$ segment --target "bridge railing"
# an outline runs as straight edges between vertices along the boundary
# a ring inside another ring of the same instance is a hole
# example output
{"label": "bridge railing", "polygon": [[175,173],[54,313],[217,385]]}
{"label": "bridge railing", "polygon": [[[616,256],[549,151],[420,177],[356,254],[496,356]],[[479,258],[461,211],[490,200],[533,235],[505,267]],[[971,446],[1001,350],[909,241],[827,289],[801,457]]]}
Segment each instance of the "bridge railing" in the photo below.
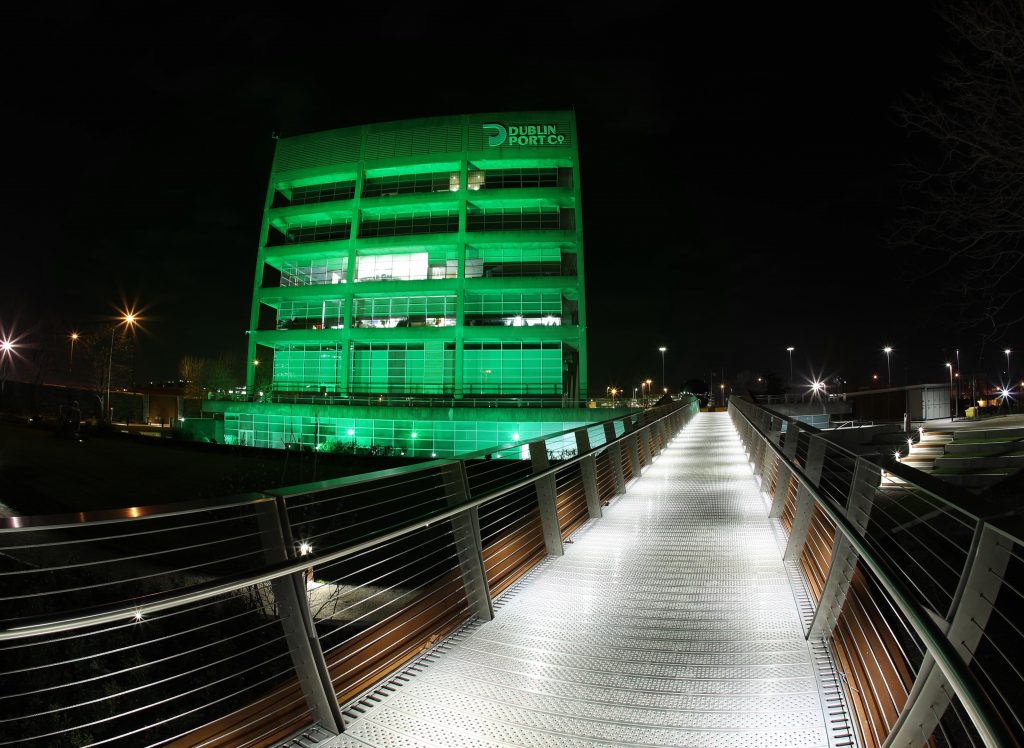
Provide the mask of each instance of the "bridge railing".
{"label": "bridge railing", "polygon": [[1024,678],[1019,658],[1024,642],[1019,614],[1024,602],[1024,544],[1012,517],[990,515],[977,498],[899,463],[896,455],[858,455],[828,440],[825,433],[750,402],[733,397],[729,409],[763,493],[786,538],[784,558],[798,569],[807,589],[804,620],[808,641],[826,644],[839,671],[858,743],[864,746],[980,745],[1016,746],[1024,732]]}
{"label": "bridge railing", "polygon": [[547,556],[562,554],[562,541],[628,485],[698,409],[692,399],[529,442],[504,445],[461,457],[214,501],[131,508],[58,517],[17,517],[0,519],[0,683],[0,744],[205,745],[271,744],[314,724],[331,733],[341,732],[348,707],[357,711],[360,697],[429,651],[446,635],[473,620],[494,617],[494,599]]}

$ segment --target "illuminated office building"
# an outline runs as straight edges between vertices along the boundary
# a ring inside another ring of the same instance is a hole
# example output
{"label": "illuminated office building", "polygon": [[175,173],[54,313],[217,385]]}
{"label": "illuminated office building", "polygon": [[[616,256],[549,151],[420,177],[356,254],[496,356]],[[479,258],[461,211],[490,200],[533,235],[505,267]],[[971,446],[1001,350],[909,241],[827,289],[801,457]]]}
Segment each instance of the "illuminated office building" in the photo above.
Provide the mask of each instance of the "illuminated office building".
{"label": "illuminated office building", "polygon": [[277,140],[260,238],[249,333],[247,387],[255,403],[208,402],[206,413],[223,413],[225,439],[260,446],[347,444],[389,446],[417,455],[445,455],[558,431],[593,419],[583,406],[587,392],[583,241],[575,118],[572,112],[516,112],[423,119],[360,126]]}

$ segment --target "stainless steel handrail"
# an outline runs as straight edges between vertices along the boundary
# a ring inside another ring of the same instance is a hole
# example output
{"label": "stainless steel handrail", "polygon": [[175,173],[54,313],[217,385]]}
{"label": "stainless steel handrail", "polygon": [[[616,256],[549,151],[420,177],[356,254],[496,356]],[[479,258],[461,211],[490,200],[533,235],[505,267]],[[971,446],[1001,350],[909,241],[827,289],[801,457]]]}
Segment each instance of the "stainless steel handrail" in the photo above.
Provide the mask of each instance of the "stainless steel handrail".
{"label": "stainless steel handrail", "polygon": [[[145,602],[130,605],[116,604],[100,608],[83,616],[49,616],[0,630],[0,641],[26,638],[39,635],[83,628],[100,624],[137,619],[146,615],[200,601],[299,572],[317,564],[327,564],[383,544],[451,518],[516,490],[535,483],[585,459],[592,457],[611,446],[637,434],[674,415],[680,408],[676,408],[636,430],[626,433],[585,453],[560,462],[526,477],[454,506],[440,510],[391,530],[321,555],[310,553],[297,560],[266,565],[259,573],[248,572],[205,583],[200,583],[183,590],[173,590],[149,596]],[[459,460],[438,460],[430,465],[456,464]],[[343,478],[336,483],[329,481],[331,488],[350,484]],[[250,502],[274,500],[272,496],[263,496]],[[406,469],[400,468],[378,472],[389,474]],[[230,502],[224,506],[235,506],[246,502]]]}
{"label": "stainless steel handrail", "polygon": [[[181,515],[254,505],[278,497],[284,497],[369,483],[387,477],[426,471],[469,459],[483,458],[487,455],[526,445],[537,439],[497,446],[452,458],[442,458],[410,465],[275,489],[227,497],[213,503],[201,499],[117,509],[50,515],[26,515],[0,518],[0,533],[30,529],[60,529],[88,524],[132,521],[148,517]],[[596,422],[578,428],[594,428],[632,417],[627,415]],[[596,454],[629,435],[624,434],[595,448],[587,454]],[[546,441],[573,433],[579,429],[569,429],[540,437]],[[676,408],[661,416],[658,420],[677,410]]]}
{"label": "stainless steel handrail", "polygon": [[845,514],[819,493],[816,486],[799,466],[788,459],[782,449],[771,441],[741,408],[733,408],[788,467],[819,506],[825,512],[877,578],[921,639],[952,686],[982,738],[990,746],[1015,746],[1019,744],[1016,737],[985,695],[983,687],[926,610],[916,604],[908,590],[897,578],[886,562],[879,558],[846,518]]}

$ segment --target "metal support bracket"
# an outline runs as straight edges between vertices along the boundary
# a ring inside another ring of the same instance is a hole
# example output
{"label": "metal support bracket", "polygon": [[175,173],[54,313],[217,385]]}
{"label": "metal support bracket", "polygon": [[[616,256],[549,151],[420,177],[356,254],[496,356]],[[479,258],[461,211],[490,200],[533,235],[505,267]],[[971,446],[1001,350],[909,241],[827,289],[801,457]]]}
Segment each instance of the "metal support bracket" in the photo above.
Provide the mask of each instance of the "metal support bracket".
{"label": "metal support bracket", "polygon": [[777,518],[781,516],[788,494],[789,485],[791,481],[793,473],[790,467],[786,462],[780,461],[774,494],[768,517]]}
{"label": "metal support bracket", "polygon": [[[491,596],[482,554],[482,542],[479,523],[478,508],[474,506],[451,518],[454,540],[462,579],[470,610],[475,617],[484,621],[492,620],[494,616]],[[441,471],[445,484],[445,491],[448,506],[456,506],[469,500],[469,486],[464,462],[460,461],[443,466]]]}
{"label": "metal support bracket", "polygon": [[[272,580],[271,586],[297,679],[314,721],[324,728],[339,735],[343,730],[342,715],[322,650],[310,614],[307,600],[305,575],[301,572]],[[277,496],[274,502],[267,502],[257,505],[256,511],[265,561],[271,564],[295,558],[294,547],[283,499]]]}
{"label": "metal support bracket", "polygon": [[[833,630],[845,602],[858,557],[852,546],[842,533],[837,533],[833,546],[830,568],[808,632],[808,639],[824,637]],[[874,491],[881,483],[881,467],[859,456],[855,464],[846,507],[846,515],[852,525],[863,535],[867,529],[873,504]]]}
{"label": "metal support bracket", "polygon": [[[560,556],[564,554],[557,511],[557,500],[555,478],[551,475],[535,481],[535,487],[538,499],[538,505],[546,549],[549,555]],[[548,469],[549,465],[547,454],[546,441],[540,440],[529,444],[533,472],[537,473]]]}
{"label": "metal support bracket", "polygon": [[[617,442],[609,446],[606,451],[608,455],[614,481],[615,485],[615,494],[618,495],[625,493],[625,485],[624,474],[622,468],[622,451],[621,442]],[[616,439],[616,436],[613,423],[604,423],[606,442],[611,443]]]}
{"label": "metal support bracket", "polygon": [[798,559],[802,553],[806,541],[814,506],[814,497],[802,483],[798,488],[796,503],[796,508],[790,533],[783,559],[788,561]]}
{"label": "metal support bracket", "polygon": [[[964,575],[966,579],[962,596],[950,623],[947,635],[965,661],[970,664],[993,609],[990,601],[996,600],[1009,562],[1009,543],[1000,532],[981,521],[977,528]],[[914,747],[926,745],[950,701],[949,695],[954,691],[945,676],[930,655],[926,654],[918,675],[904,707],[884,746]]]}
{"label": "metal support bracket", "polygon": [[591,450],[588,431],[584,428],[576,430],[575,435],[578,455],[585,455],[581,461],[581,476],[587,504],[588,514],[591,519],[598,519],[603,515],[597,487],[596,461],[594,456],[589,454]]}

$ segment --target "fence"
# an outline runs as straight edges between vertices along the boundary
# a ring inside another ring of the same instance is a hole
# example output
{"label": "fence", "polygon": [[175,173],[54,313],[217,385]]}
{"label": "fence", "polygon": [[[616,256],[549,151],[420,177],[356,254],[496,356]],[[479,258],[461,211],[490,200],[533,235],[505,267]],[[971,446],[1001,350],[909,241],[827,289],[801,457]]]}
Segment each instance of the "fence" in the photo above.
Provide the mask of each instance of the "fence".
{"label": "fence", "polygon": [[184,503],[60,517],[0,519],[0,595],[6,620],[0,624],[0,669],[5,687],[0,699],[0,744],[48,744],[224,746],[270,744],[314,723],[333,734],[342,731],[348,708],[384,679],[402,669],[466,623],[494,617],[493,600],[547,556],[562,554],[562,540],[587,520],[600,517],[603,506],[649,463],[698,409],[693,399],[526,443],[510,444],[466,456],[205,503]]}
{"label": "fence", "polygon": [[774,518],[778,518],[786,541],[784,557],[806,583],[805,625],[808,641],[826,645],[839,669],[858,742],[864,746],[979,745],[1015,747],[1024,731],[1024,711],[1021,707],[1024,679],[1016,654],[1024,645],[1019,615],[1024,587],[1024,546],[1010,516],[989,517],[978,501],[887,456],[855,455],[798,422],[734,397],[729,409]]}

